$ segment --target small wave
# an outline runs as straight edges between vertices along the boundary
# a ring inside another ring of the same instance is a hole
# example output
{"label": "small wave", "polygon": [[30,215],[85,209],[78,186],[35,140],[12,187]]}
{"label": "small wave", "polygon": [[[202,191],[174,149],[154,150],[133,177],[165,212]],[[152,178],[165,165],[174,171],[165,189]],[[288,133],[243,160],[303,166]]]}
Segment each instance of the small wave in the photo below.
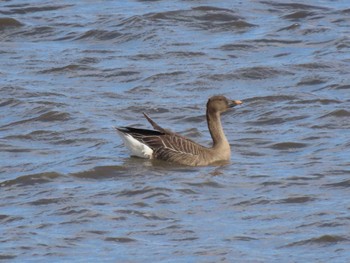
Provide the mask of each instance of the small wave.
{"label": "small wave", "polygon": [[308,245],[315,245],[332,244],[345,241],[348,241],[348,239],[341,236],[335,235],[322,235],[322,236],[314,238],[303,240],[291,243],[283,247],[290,247]]}
{"label": "small wave", "polygon": [[313,16],[317,13],[313,12],[307,11],[297,11],[295,12],[294,12],[290,14],[283,16],[284,19],[293,20],[298,20],[303,19],[308,17]]}
{"label": "small wave", "polygon": [[300,24],[298,23],[294,23],[286,27],[281,28],[278,30],[277,31],[277,32],[286,31],[294,30],[300,28]]}
{"label": "small wave", "polygon": [[70,114],[65,112],[54,111],[50,111],[48,112],[43,114],[36,118],[35,119],[35,120],[40,121],[46,122],[57,121],[64,121],[70,118]]}
{"label": "small wave", "polygon": [[18,256],[14,255],[4,254],[0,254],[0,260],[9,260],[14,259]]}
{"label": "small wave", "polygon": [[97,179],[112,177],[119,176],[124,176],[128,174],[127,170],[128,169],[122,166],[99,166],[97,167],[96,167],[91,170],[75,173],[70,174],[71,176],[80,178]]}
{"label": "small wave", "polygon": [[103,75],[105,79],[106,78],[114,78],[112,79],[118,78],[118,81],[121,82],[129,82],[138,80],[142,77],[140,77],[140,72],[131,70],[117,70],[105,69],[107,70],[103,70],[103,72],[99,75]]}
{"label": "small wave", "polygon": [[[23,148],[25,147],[11,145],[5,144],[0,144],[0,145],[2,152],[17,153],[22,153],[31,152],[32,150],[33,149],[27,148]],[[5,137],[5,139],[7,138],[9,137]]]}
{"label": "small wave", "polygon": [[19,216],[14,216],[10,215],[0,214],[0,221],[2,224],[11,222],[24,219],[23,217]]}
{"label": "small wave", "polygon": [[5,139],[16,140],[21,140],[40,141],[53,141],[60,137],[61,134],[57,132],[53,131],[41,130],[38,130],[25,134],[12,135],[4,137]]}
{"label": "small wave", "polygon": [[280,70],[270,67],[250,67],[246,68],[243,68],[239,69],[234,72],[230,73],[215,74],[203,76],[211,80],[221,81],[224,80],[234,80],[238,79],[249,80],[259,80],[273,78],[284,75],[292,75],[294,74],[290,72],[285,70]]}
{"label": "small wave", "polygon": [[320,77],[306,77],[301,80],[301,81],[297,83],[297,86],[309,86],[323,84],[327,82],[328,80],[328,79]]}
{"label": "small wave", "polygon": [[136,242],[137,240],[132,238],[126,237],[106,237],[104,240],[108,242],[124,243]]}
{"label": "small wave", "polygon": [[20,27],[24,25],[19,21],[13,18],[0,18],[0,29],[2,29],[12,27]]}
{"label": "small wave", "polygon": [[9,123],[2,126],[0,128],[7,128],[13,126],[31,122],[39,121],[44,122],[60,121],[64,121],[70,119],[70,114],[68,113],[56,111],[50,111],[48,112],[40,115],[40,116],[32,118],[22,120],[14,122]]}
{"label": "small wave", "polygon": [[178,242],[184,242],[188,241],[189,242],[194,241],[200,239],[196,236],[192,236],[190,237],[186,237],[176,238],[172,238],[171,241]]}
{"label": "small wave", "polygon": [[[116,213],[126,215],[138,217],[143,218],[149,220],[155,220],[164,221],[169,220],[171,219],[162,215],[157,215],[157,214],[152,212],[142,211],[127,209],[121,209],[115,211]],[[158,213],[161,214],[161,212]]]}
{"label": "small wave", "polygon": [[283,123],[287,122],[286,121],[285,119],[281,118],[271,117],[273,118],[267,117],[265,116],[260,118],[256,121],[249,122],[250,124],[259,126],[264,125],[277,125]]}
{"label": "small wave", "polygon": [[182,51],[179,51],[175,52],[169,52],[165,54],[172,56],[177,57],[183,58],[181,57],[189,58],[194,57],[205,56],[205,53],[203,52],[193,52],[187,51],[189,52]]}
{"label": "small wave", "polygon": [[283,185],[283,183],[278,181],[266,181],[260,184],[261,185],[265,187],[270,186],[274,186]]}
{"label": "small wave", "polygon": [[293,74],[289,72],[284,70],[280,70],[270,67],[252,67],[250,68],[244,68],[237,71],[236,73],[240,78],[247,79],[266,79],[276,77],[282,75],[291,75]]}
{"label": "small wave", "polygon": [[335,88],[335,89],[340,90],[346,89],[350,89],[350,85],[337,85]]}
{"label": "small wave", "polygon": [[223,240],[227,241],[254,241],[259,239],[247,236],[236,236],[232,238],[227,238]]}
{"label": "small wave", "polygon": [[52,73],[69,72],[80,71],[93,70],[93,68],[85,65],[74,64],[70,64],[62,67],[55,67],[48,69],[40,71],[38,72],[44,74]]}
{"label": "small wave", "polygon": [[341,11],[341,13],[346,14],[350,14],[350,9],[348,8],[349,9],[345,9]]}
{"label": "small wave", "polygon": [[[61,209],[57,210],[58,211],[54,213],[57,215],[79,215],[83,214],[85,215],[89,214],[90,210],[86,209],[81,209],[80,207],[74,206],[72,207],[68,206],[70,207],[65,207]],[[69,222],[64,222],[60,224],[71,223]]]}
{"label": "small wave", "polygon": [[332,66],[328,64],[324,63],[316,62],[311,62],[309,63],[298,64],[294,66],[297,68],[308,69],[315,70],[324,69],[328,69],[332,68]]}
{"label": "small wave", "polygon": [[7,11],[0,11],[0,14],[4,14],[8,15],[13,14],[23,14],[40,12],[53,11],[66,8],[68,7],[72,7],[74,5],[67,4],[69,5],[57,5],[39,6],[32,6],[24,7],[26,6],[18,7],[13,7],[11,8]]}
{"label": "small wave", "polygon": [[11,107],[16,106],[22,103],[21,102],[21,101],[17,99],[9,98],[11,99],[0,99],[0,107],[10,106]]}
{"label": "small wave", "polygon": [[277,201],[277,203],[284,204],[296,204],[309,202],[314,200],[316,199],[308,196],[298,196],[296,197],[291,197],[283,199]]}
{"label": "small wave", "polygon": [[293,102],[296,104],[309,104],[307,105],[316,104],[326,105],[335,104],[340,104],[341,102],[342,101],[331,99],[308,99],[306,100],[300,100]]}
{"label": "small wave", "polygon": [[149,93],[149,94],[153,93],[153,90],[151,88],[147,88],[142,86],[139,86],[132,88],[127,91],[126,92],[126,93],[135,94],[145,94]]}
{"label": "small wave", "polygon": [[320,117],[320,118],[333,117],[339,118],[350,117],[350,111],[349,111],[342,109],[338,109],[340,110],[335,110],[331,112]]}
{"label": "small wave", "polygon": [[197,6],[199,7],[194,7],[191,9],[195,10],[209,12],[224,12],[233,13],[233,11],[229,9],[225,8],[216,7],[212,6]]}
{"label": "small wave", "polygon": [[150,18],[154,20],[163,20],[192,21],[197,20],[201,21],[220,22],[236,21],[240,19],[232,10],[213,7],[207,6],[203,6],[201,7],[195,7],[190,10],[182,10],[172,11],[153,13],[146,15]]}
{"label": "small wave", "polygon": [[329,10],[329,9],[325,7],[312,5],[296,3],[284,3],[273,1],[261,1],[261,3],[269,5],[282,10],[322,10]]}
{"label": "small wave", "polygon": [[200,193],[197,191],[192,190],[194,189],[186,188],[181,188],[183,189],[178,189],[175,191],[182,193],[186,195],[195,195]]}
{"label": "small wave", "polygon": [[205,121],[205,116],[199,115],[201,116],[195,116],[183,118],[182,121],[192,123],[202,123],[203,121],[204,119]]}
{"label": "small wave", "polygon": [[60,198],[43,198],[35,201],[33,201],[28,204],[35,205],[42,205],[55,204],[60,203],[64,201],[64,199]]}
{"label": "small wave", "polygon": [[[324,186],[329,187],[350,188],[350,180],[346,180],[336,183],[327,184]],[[344,174],[349,173],[349,171],[345,172],[347,171],[344,171]]]}
{"label": "small wave", "polygon": [[264,197],[256,197],[258,198],[253,198],[249,200],[239,202],[234,204],[234,206],[248,206],[259,205],[263,205],[270,204],[271,202],[271,200],[263,198]]}
{"label": "small wave", "polygon": [[225,186],[219,183],[214,181],[208,181],[210,180],[198,183],[185,183],[188,185],[192,187],[207,188],[224,188]]}
{"label": "small wave", "polygon": [[54,27],[48,26],[37,26],[39,27],[35,27],[29,30],[27,29],[23,31],[22,30],[16,34],[23,36],[29,36],[33,39],[35,37],[40,40],[45,37],[53,36],[56,34],[56,30]]}
{"label": "small wave", "polygon": [[203,12],[194,16],[195,19],[201,21],[208,22],[208,24],[205,23],[201,26],[207,27],[208,30],[212,27],[220,29],[228,29],[232,28],[243,29],[257,26],[247,22],[243,20],[243,18],[235,14],[236,13],[229,9],[220,8],[209,6],[200,6],[191,9],[194,11],[198,11]]}
{"label": "small wave", "polygon": [[99,230],[89,230],[85,232],[90,233],[96,235],[101,235],[102,236],[107,234],[108,232],[109,231]]}
{"label": "small wave", "polygon": [[150,54],[144,53],[146,54],[138,54],[131,56],[130,57],[131,60],[139,61],[140,60],[146,60],[144,61],[155,60],[161,59],[164,57],[160,54],[158,54],[154,53]]}
{"label": "small wave", "polygon": [[119,193],[118,196],[129,196],[127,197],[142,195],[147,195],[143,198],[146,199],[152,197],[156,195],[163,194],[161,195],[168,196],[163,192],[171,192],[172,190],[167,188],[157,187],[145,187],[141,189],[136,189],[129,190],[131,189],[124,190]]}
{"label": "small wave", "polygon": [[231,31],[233,30],[244,31],[257,25],[246,22],[243,18],[239,16],[232,10],[208,6],[200,6],[187,10],[181,10],[151,13],[140,16],[134,16],[124,20],[124,21],[118,25],[121,26],[125,29],[130,27],[137,28],[135,27],[142,28],[151,23],[156,23],[164,21],[169,21],[173,23],[178,23],[189,27],[193,27],[205,30],[224,31]]}
{"label": "small wave", "polygon": [[[332,30],[329,28],[323,27],[320,27],[316,28],[310,28],[302,30],[301,31],[302,34],[305,35],[319,34],[326,33],[326,32]],[[318,41],[308,43],[311,45],[321,44],[325,43],[332,42],[332,40],[327,40],[325,41]]]}
{"label": "small wave", "polygon": [[145,22],[146,21],[144,16],[136,15],[129,17],[120,22],[117,26],[120,28],[126,29],[129,28],[136,28],[140,27],[141,28],[146,25]]}
{"label": "small wave", "polygon": [[178,78],[178,77],[183,75],[187,73],[188,72],[182,71],[172,71],[174,72],[158,73],[146,78],[145,81],[149,81],[153,82],[157,81],[162,80],[170,81],[170,78]]}
{"label": "small wave", "polygon": [[90,39],[94,39],[103,41],[104,40],[110,40],[118,38],[119,38],[124,35],[123,34],[115,30],[114,31],[102,30],[90,30],[82,34],[78,37],[76,38],[77,40]]}
{"label": "small wave", "polygon": [[288,101],[292,101],[299,100],[299,98],[298,96],[290,95],[285,95],[281,94],[279,95],[273,95],[254,97],[246,99],[245,98],[245,102],[264,102],[262,103],[271,102],[275,102]]}
{"label": "small wave", "polygon": [[[145,107],[140,105],[141,106],[136,105],[132,105],[127,108],[127,111],[131,111],[137,113],[142,113],[146,111],[147,114],[162,113],[170,112],[169,111],[169,109],[164,107],[156,107],[153,105],[152,105],[145,110]],[[141,114],[140,117],[143,117]]]}
{"label": "small wave", "polygon": [[226,51],[242,51],[251,50],[256,48],[255,46],[247,44],[225,44],[220,47],[221,50]]}
{"label": "small wave", "polygon": [[267,38],[269,39],[264,38],[262,39],[258,39],[251,41],[256,43],[271,44],[275,44],[290,45],[302,43],[302,41],[300,40],[281,39],[279,39]]}
{"label": "small wave", "polygon": [[239,17],[236,16],[232,14],[227,14],[223,13],[219,12],[221,13],[207,13],[200,15],[196,16],[196,19],[201,21],[205,21],[213,23],[224,22],[235,22],[239,21]]}
{"label": "small wave", "polygon": [[[139,71],[127,70],[116,70],[118,71],[113,70],[113,74],[111,71],[110,76],[119,77],[126,77],[130,76],[139,75],[140,73]],[[112,70],[106,70],[103,72],[109,72]]]}
{"label": "small wave", "polygon": [[308,145],[304,143],[290,142],[282,142],[280,143],[276,143],[270,146],[270,148],[277,150],[289,150],[303,148],[307,147]]}
{"label": "small wave", "polygon": [[30,185],[41,184],[50,182],[56,178],[60,177],[61,175],[57,173],[53,172],[47,172],[49,173],[45,173],[33,174],[21,176],[15,179],[3,181],[4,182],[0,182],[0,187],[5,187],[17,185],[15,186],[25,186]]}

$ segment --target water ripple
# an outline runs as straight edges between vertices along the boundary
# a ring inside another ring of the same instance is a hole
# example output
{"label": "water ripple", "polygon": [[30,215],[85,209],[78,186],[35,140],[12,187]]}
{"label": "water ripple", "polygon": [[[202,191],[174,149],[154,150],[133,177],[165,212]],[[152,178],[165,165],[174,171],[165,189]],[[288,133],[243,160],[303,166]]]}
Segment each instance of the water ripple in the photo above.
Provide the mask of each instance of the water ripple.
{"label": "water ripple", "polygon": [[[350,45],[349,8],[346,1],[322,1],[294,2],[264,0],[260,1],[116,1],[80,1],[57,3],[40,0],[34,1],[0,1],[0,52],[1,56],[0,83],[0,128],[1,248],[0,259],[21,261],[81,261],[87,253],[92,261],[100,261],[102,253],[106,261],[165,261],[171,257],[178,262],[229,262],[237,258],[244,262],[349,262],[349,207],[348,203],[349,177],[350,117],[349,80]],[[221,94],[245,103],[222,115],[221,121],[232,150],[230,163],[213,167],[184,167],[160,161],[130,157],[115,131],[115,126],[151,127],[141,113],[146,112],[159,124],[207,146],[212,144],[206,123],[205,106],[209,96]]]}

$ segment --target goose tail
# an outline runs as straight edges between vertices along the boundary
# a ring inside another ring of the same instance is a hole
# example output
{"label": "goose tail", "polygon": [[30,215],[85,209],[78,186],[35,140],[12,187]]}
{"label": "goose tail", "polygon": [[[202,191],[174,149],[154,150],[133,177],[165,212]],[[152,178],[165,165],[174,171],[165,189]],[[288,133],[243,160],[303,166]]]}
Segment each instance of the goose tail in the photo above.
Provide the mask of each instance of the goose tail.
{"label": "goose tail", "polygon": [[153,150],[148,146],[144,143],[138,140],[129,133],[127,132],[130,132],[128,127],[116,127],[116,130],[123,141],[125,146],[126,146],[131,153],[132,156],[136,156],[141,158],[152,159],[153,155]]}

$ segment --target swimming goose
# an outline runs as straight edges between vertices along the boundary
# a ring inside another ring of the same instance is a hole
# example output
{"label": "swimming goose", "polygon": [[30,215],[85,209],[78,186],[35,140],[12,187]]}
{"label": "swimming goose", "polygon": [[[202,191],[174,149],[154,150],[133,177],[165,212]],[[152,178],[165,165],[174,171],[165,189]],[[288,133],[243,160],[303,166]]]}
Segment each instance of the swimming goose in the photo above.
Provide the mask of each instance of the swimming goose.
{"label": "swimming goose", "polygon": [[231,108],[242,103],[240,100],[230,100],[223,96],[212,96],[207,103],[206,115],[208,127],[210,133],[213,141],[212,147],[205,147],[198,144],[191,140],[169,130],[162,128],[157,124],[147,115],[143,113],[146,119],[148,120],[155,130],[140,129],[129,127],[120,127],[116,128],[123,141],[127,148],[131,151],[131,155],[151,159],[158,159],[190,166],[204,166],[222,162],[226,162],[230,160],[231,153],[229,144],[223,130],[221,123],[221,114]]}

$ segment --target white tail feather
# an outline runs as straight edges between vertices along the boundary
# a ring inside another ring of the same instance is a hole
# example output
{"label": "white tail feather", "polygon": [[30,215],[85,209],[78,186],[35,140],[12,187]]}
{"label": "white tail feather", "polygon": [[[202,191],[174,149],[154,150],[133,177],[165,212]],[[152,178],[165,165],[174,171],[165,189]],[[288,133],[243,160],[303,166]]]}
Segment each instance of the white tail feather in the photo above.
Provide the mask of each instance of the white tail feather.
{"label": "white tail feather", "polygon": [[117,130],[119,132],[118,133],[123,140],[125,145],[129,150],[130,151],[132,156],[137,156],[142,158],[151,159],[152,159],[153,154],[153,150],[145,144],[137,140],[130,135],[128,134],[126,134]]}

